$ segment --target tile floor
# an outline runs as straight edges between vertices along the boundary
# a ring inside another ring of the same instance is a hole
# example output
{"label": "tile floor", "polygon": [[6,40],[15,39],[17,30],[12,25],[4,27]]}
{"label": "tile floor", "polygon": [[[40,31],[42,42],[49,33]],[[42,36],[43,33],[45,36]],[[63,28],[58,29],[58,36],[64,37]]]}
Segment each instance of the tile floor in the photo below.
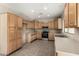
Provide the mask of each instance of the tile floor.
{"label": "tile floor", "polygon": [[55,54],[55,50],[54,41],[41,40],[37,40],[31,43],[26,43],[22,48],[10,55],[11,56],[54,56]]}

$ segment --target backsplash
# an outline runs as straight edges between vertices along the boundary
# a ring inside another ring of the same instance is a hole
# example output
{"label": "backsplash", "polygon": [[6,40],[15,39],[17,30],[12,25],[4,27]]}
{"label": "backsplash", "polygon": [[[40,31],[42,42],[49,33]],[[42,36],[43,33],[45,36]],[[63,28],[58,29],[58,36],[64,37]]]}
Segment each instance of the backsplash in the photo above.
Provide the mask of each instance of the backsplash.
{"label": "backsplash", "polygon": [[79,41],[79,29],[75,29],[75,33],[73,34],[69,33],[65,33],[68,37],[68,38],[72,39],[76,41]]}

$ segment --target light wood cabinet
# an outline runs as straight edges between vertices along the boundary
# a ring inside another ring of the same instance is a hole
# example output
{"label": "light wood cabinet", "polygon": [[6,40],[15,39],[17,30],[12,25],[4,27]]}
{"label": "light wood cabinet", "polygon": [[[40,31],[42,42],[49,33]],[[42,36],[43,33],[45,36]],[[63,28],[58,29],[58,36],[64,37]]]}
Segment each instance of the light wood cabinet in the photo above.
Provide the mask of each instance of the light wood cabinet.
{"label": "light wood cabinet", "polygon": [[48,35],[49,33],[48,37],[48,40],[54,40],[54,33],[51,31],[49,31]]}
{"label": "light wood cabinet", "polygon": [[22,28],[22,24],[23,20],[21,17],[17,16],[17,24],[18,28]]}
{"label": "light wood cabinet", "polygon": [[64,27],[67,28],[73,28],[77,27],[77,4],[75,3],[70,3],[66,4],[66,6],[64,12]]}
{"label": "light wood cabinet", "polygon": [[41,31],[37,31],[36,35],[37,33],[37,39],[42,39],[42,32]]}
{"label": "light wood cabinet", "polygon": [[35,19],[35,29],[41,29],[44,24],[42,23],[44,22],[36,21]]}
{"label": "light wood cabinet", "polygon": [[67,28],[68,28],[69,24],[68,21],[69,23],[68,18],[68,14],[69,16],[68,11],[68,4],[66,4],[64,11],[64,27]]}
{"label": "light wood cabinet", "polygon": [[29,32],[27,36],[27,42],[30,43],[35,40],[36,40],[36,32]]}
{"label": "light wood cabinet", "polygon": [[79,2],[77,5],[77,26],[79,29]]}
{"label": "light wood cabinet", "polygon": [[54,29],[58,29],[58,20],[56,20],[58,19],[54,20]]}
{"label": "light wood cabinet", "polygon": [[[22,35],[21,35],[22,33],[21,33],[21,30],[22,30],[22,19],[19,17],[13,14],[10,13],[5,13],[0,15],[1,25],[0,25],[1,31],[0,32],[4,32],[4,33],[0,33],[0,37],[2,37],[0,38],[0,44],[1,46],[0,46],[1,50],[0,51],[1,51],[0,54],[7,55],[13,52],[13,51],[15,51],[16,49],[19,49],[22,46]],[[4,29],[4,28],[6,28]],[[5,36],[3,37],[3,36]],[[4,38],[5,37],[5,38]]]}
{"label": "light wood cabinet", "polygon": [[39,29],[40,28],[39,21],[36,21],[35,19],[35,29]]}
{"label": "light wood cabinet", "polygon": [[44,27],[44,22],[39,22],[39,29],[42,29],[43,25]]}
{"label": "light wood cabinet", "polygon": [[49,21],[48,24],[48,28],[50,29],[54,29],[54,21]]}
{"label": "light wood cabinet", "polygon": [[27,29],[34,29],[35,28],[35,24],[34,21],[27,21],[26,25],[27,23]]}
{"label": "light wood cabinet", "polygon": [[75,22],[77,21],[76,16],[77,16],[76,13],[76,3],[69,3],[69,13],[68,11],[69,17],[69,27],[76,27],[77,23]]}

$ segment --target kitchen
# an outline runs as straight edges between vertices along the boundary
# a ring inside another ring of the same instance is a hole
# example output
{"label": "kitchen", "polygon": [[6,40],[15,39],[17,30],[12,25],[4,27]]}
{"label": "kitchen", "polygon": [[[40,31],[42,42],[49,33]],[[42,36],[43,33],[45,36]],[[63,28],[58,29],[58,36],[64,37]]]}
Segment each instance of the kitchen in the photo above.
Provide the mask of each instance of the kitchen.
{"label": "kitchen", "polygon": [[[38,42],[39,44],[38,47],[39,45],[43,46],[43,45],[45,46],[46,43],[42,45],[41,45],[42,43],[39,43],[40,41],[42,41],[44,43],[43,41],[49,42],[53,42],[53,46],[51,51],[55,51],[54,52],[46,54],[45,55],[55,56],[58,55],[56,56],[72,55],[77,55],[79,54],[78,50],[79,52],[78,44],[79,46],[78,40],[79,36],[78,38],[79,33],[78,29],[79,25],[79,4],[77,3],[61,3],[57,4],[59,3],[42,4],[32,4],[28,3],[30,4],[24,3],[25,4],[20,4],[14,3],[16,4],[11,4],[7,3],[9,4],[1,4],[0,6],[3,6],[0,9],[1,9],[0,20],[1,18],[0,23],[1,23],[0,28],[1,28],[0,33],[0,54],[3,55],[8,55],[12,53],[14,54],[12,55],[17,55],[19,53],[21,56],[21,53],[17,51],[22,50],[24,45],[25,47],[24,51],[26,48],[27,50],[26,46],[28,45],[32,45],[34,42]],[[43,11],[41,8],[40,10],[41,6],[44,6]],[[50,47],[48,46],[49,44],[45,47],[51,48],[52,44]],[[27,11],[30,11],[28,10],[31,9],[31,12],[31,13]],[[41,54],[35,54],[38,55],[44,55],[40,53]],[[43,48],[42,52],[43,51],[44,51],[45,48]],[[26,8],[23,6],[27,6]],[[31,8],[34,7],[33,8],[32,10]],[[18,7],[19,9],[19,10],[17,9]],[[37,9],[33,10],[35,8]],[[37,50],[36,50],[37,52],[39,51]],[[47,50],[46,50],[46,51],[50,52]],[[28,55],[25,55],[26,53],[24,55],[26,56]],[[29,16],[30,18],[27,17]],[[29,48],[28,51],[30,50]],[[29,52],[28,53],[30,56]],[[54,53],[53,55],[51,54]],[[22,53],[24,53],[23,51]],[[12,6],[9,6],[10,5]]]}

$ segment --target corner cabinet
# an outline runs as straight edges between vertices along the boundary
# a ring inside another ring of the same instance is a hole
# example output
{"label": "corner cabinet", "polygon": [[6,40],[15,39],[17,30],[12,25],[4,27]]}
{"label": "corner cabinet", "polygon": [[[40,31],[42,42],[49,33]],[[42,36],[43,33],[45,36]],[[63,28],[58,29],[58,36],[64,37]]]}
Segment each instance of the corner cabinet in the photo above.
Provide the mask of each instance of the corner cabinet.
{"label": "corner cabinet", "polygon": [[1,27],[0,34],[0,54],[5,55],[7,55],[18,49],[22,47],[22,31],[21,33],[22,29],[22,18],[20,18],[20,17],[10,13],[3,13],[5,14],[0,14],[0,24],[1,22],[0,29]]}

